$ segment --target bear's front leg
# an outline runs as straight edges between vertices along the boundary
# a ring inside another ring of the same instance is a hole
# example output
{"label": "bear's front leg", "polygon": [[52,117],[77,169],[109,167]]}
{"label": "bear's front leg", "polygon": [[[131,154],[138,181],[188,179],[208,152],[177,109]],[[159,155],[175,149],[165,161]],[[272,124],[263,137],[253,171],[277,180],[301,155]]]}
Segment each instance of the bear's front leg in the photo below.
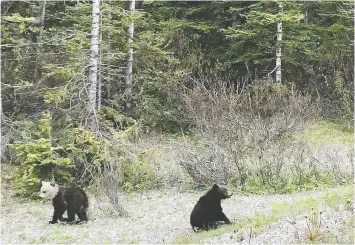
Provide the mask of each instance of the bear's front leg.
{"label": "bear's front leg", "polygon": [[63,221],[66,219],[62,217],[65,211],[65,209],[59,207],[55,207],[54,210],[54,212],[53,216],[52,221],[49,222],[49,224],[53,224],[57,223],[58,219],[61,221]]}
{"label": "bear's front leg", "polygon": [[48,224],[53,224],[57,223],[59,217],[57,216],[59,216],[56,210],[55,209],[52,220],[48,222],[50,223]]}
{"label": "bear's front leg", "polygon": [[219,215],[219,216],[218,220],[221,221],[225,221],[226,224],[230,224],[231,222],[230,221],[223,212],[222,210]]}

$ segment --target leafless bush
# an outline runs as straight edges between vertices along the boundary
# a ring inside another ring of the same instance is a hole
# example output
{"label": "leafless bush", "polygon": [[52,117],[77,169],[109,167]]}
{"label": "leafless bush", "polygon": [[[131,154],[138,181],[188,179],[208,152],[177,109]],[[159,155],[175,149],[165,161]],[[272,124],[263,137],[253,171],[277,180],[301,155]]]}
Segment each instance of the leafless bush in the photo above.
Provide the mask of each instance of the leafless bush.
{"label": "leafless bush", "polygon": [[193,147],[193,144],[186,144],[180,147],[184,148],[183,149],[178,157],[181,165],[187,172],[192,178],[197,185],[202,186],[209,186],[216,183],[226,184],[229,179],[231,175],[234,171],[232,170],[233,164],[230,155],[222,148],[212,138],[211,140],[201,139],[204,141],[199,142],[198,146]]}
{"label": "leafless bush", "polygon": [[[286,145],[281,142],[270,142],[269,147],[262,149],[264,150],[259,149],[251,151],[248,157],[242,160],[247,167],[246,168],[255,176],[262,181],[263,185],[267,186],[276,191],[282,190],[289,180],[286,176],[293,176],[294,179],[301,179],[305,176],[315,167],[315,162],[310,158],[311,150],[308,145],[301,142],[288,142]],[[296,183],[297,186],[304,183]]]}
{"label": "leafless bush", "polygon": [[342,145],[331,144],[333,145],[324,145],[319,148],[314,150],[312,154],[312,158],[317,164],[321,169],[331,170],[336,178],[338,183],[342,183],[349,178],[354,179],[354,150],[351,146],[347,147]]}
{"label": "leafless bush", "polygon": [[119,148],[105,141],[102,142],[102,156],[103,161],[99,169],[93,177],[99,196],[104,195],[110,204],[111,207],[122,216],[127,216],[127,213],[122,205],[122,201],[124,194],[121,188],[122,184],[122,180],[119,169],[119,159],[120,155],[124,154],[125,145],[123,141],[116,140],[117,145],[119,143],[121,147]]}
{"label": "leafless bush", "polygon": [[104,194],[105,194],[113,208],[122,216],[126,216],[128,215],[121,203],[122,196],[124,195],[122,191],[120,190],[119,185],[120,183],[118,174],[113,171],[107,170],[106,170],[102,173],[102,177],[100,178],[100,182],[99,182]]}
{"label": "leafless bush", "polygon": [[[230,83],[219,81],[212,81],[206,80],[202,81],[194,80],[194,86],[185,89],[182,93],[187,115],[196,127],[198,138],[205,150],[210,152],[204,157],[190,157],[190,163],[182,162],[182,164],[193,178],[199,182],[206,178],[212,180],[217,178],[224,180],[230,175],[230,169],[237,168],[241,184],[243,184],[251,166],[257,162],[265,166],[269,163],[272,168],[271,174],[280,171],[285,162],[280,158],[286,150],[283,142],[289,140],[293,132],[303,129],[306,124],[319,115],[318,103],[308,95],[304,95],[293,89],[280,84],[276,84],[265,81],[257,81],[253,84],[245,87],[237,87]],[[265,153],[274,148],[274,156],[271,161],[267,160]],[[232,161],[225,161],[229,156]],[[212,161],[208,158],[216,159]]]}

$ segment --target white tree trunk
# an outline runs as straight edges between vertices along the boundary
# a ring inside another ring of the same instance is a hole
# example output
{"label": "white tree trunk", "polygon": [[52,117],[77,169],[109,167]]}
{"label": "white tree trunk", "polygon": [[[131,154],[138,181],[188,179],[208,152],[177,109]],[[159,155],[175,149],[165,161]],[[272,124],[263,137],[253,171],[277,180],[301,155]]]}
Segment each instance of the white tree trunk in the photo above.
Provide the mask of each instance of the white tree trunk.
{"label": "white tree trunk", "polygon": [[[1,84],[3,83],[0,83],[0,122],[2,122],[2,97]],[[0,71],[4,71],[2,69],[2,62],[0,62]],[[2,9],[1,8],[1,3],[0,6],[0,14]],[[2,75],[2,72],[0,72],[0,79]],[[1,139],[0,137],[0,141],[1,143]],[[2,154],[2,151],[1,152]]]}
{"label": "white tree trunk", "polygon": [[308,12],[306,9],[304,12],[304,22],[305,24],[308,23]]}
{"label": "white tree trunk", "polygon": [[240,22],[239,14],[235,12],[234,12],[232,16],[232,29],[235,29],[240,26],[241,23]]}
{"label": "white tree trunk", "polygon": [[[99,48],[99,56],[98,73],[98,80],[97,97],[97,111],[100,112],[101,110],[101,104],[102,86],[102,81],[101,76],[102,68],[101,63],[102,65],[102,50],[103,49]],[[102,26],[103,16],[103,12],[102,10],[100,17],[100,26]],[[100,31],[99,40],[100,45],[102,42],[102,31]]]}
{"label": "white tree trunk", "polygon": [[[128,58],[127,62],[125,86],[126,104],[126,112],[129,117],[132,113],[132,101],[132,83],[133,53],[133,48],[129,48],[128,53]],[[132,20],[129,26],[128,31],[128,37],[129,35],[127,42],[128,45],[133,42],[134,28],[134,21]],[[131,0],[129,8],[130,12],[131,12],[131,16],[133,16],[135,11],[135,0]]]}
{"label": "white tree trunk", "polygon": [[40,18],[40,24],[39,35],[37,40],[36,55],[35,57],[36,61],[34,70],[34,74],[35,80],[38,80],[40,76],[38,67],[40,67],[42,66],[41,61],[39,57],[40,53],[42,50],[42,40],[44,28],[45,15],[46,5],[46,1],[48,0],[44,0],[42,3],[42,12]]}
{"label": "white tree trunk", "polygon": [[89,113],[88,118],[88,125],[91,130],[96,131],[98,127],[96,120],[96,114],[97,102],[96,98],[97,92],[98,74],[99,48],[99,39],[100,17],[100,0],[92,0],[92,22],[91,33],[90,54],[89,73],[87,85],[88,100],[89,100],[87,107]]}
{"label": "white tree trunk", "polygon": [[[281,83],[282,74],[281,71],[281,59],[282,41],[282,21],[279,21],[277,24],[277,33],[276,52],[276,82]],[[282,3],[279,3],[279,13],[282,14],[283,12],[283,7]]]}

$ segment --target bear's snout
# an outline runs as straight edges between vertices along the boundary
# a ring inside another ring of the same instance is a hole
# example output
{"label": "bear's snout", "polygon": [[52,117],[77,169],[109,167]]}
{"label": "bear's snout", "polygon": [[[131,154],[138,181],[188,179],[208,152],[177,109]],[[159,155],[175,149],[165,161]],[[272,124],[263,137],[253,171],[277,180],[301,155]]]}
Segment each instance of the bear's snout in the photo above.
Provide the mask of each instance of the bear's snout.
{"label": "bear's snout", "polygon": [[233,193],[228,191],[226,195],[228,199],[229,198],[233,195]]}

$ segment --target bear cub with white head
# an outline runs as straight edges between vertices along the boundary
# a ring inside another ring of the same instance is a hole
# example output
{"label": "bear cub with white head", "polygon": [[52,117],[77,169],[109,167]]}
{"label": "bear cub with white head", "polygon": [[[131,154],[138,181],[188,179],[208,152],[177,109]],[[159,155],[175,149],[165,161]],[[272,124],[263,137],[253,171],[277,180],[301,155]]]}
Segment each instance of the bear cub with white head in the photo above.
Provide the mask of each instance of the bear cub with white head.
{"label": "bear cub with white head", "polygon": [[[82,189],[78,188],[68,188],[60,187],[54,183],[42,181],[42,185],[39,196],[46,199],[52,200],[54,211],[53,217],[51,221],[48,222],[51,224],[57,223],[58,219],[61,221],[71,222],[75,220],[75,215],[76,213],[81,221],[87,221],[87,217],[88,199],[86,193]],[[63,218],[62,216],[66,210],[67,212],[68,218]]]}

